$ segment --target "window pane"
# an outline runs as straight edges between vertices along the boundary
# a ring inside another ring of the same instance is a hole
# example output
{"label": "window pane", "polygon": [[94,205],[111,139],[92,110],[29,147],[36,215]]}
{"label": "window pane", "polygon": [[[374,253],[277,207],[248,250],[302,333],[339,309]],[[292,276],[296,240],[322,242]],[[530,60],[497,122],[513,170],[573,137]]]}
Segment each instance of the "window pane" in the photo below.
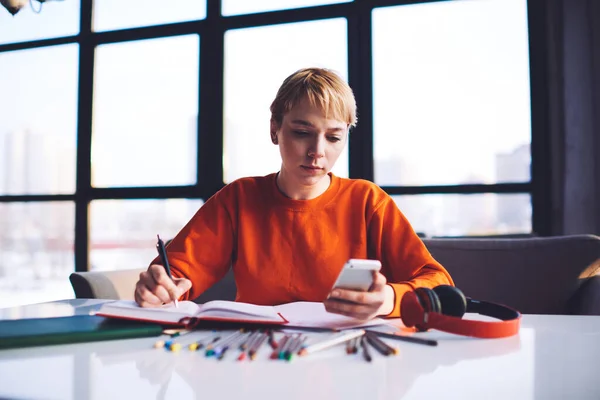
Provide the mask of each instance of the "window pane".
{"label": "window pane", "polygon": [[[374,138],[375,180],[379,185],[424,185],[472,183],[522,182],[530,180],[529,170],[521,169],[530,164],[529,144],[531,140],[530,113],[530,94],[526,0],[482,0],[441,2],[376,9],[373,13]],[[521,165],[514,169],[501,169],[501,160],[513,153]]]}
{"label": "window pane", "polygon": [[156,245],[158,233],[165,242],[175,236],[191,218],[204,202],[202,200],[182,199],[170,199],[166,200],[99,200],[91,202],[90,211],[90,270],[110,270],[140,268],[146,268],[157,255]]}
{"label": "window pane", "polygon": [[74,204],[70,202],[29,202],[25,203],[0,203],[0,254],[0,308],[71,298],[75,297],[68,277],[74,270]]}
{"label": "window pane", "polygon": [[96,52],[96,66],[94,91],[92,154],[92,184],[97,187],[122,186],[159,186],[192,184],[196,183],[199,49],[199,37],[195,35],[138,41],[100,46]]}
{"label": "window pane", "polygon": [[[346,19],[333,19],[314,22],[306,22],[226,31],[225,41],[224,102],[224,152],[223,157],[224,179],[227,183],[244,176],[265,175],[279,170],[281,163],[278,147],[272,144],[269,133],[270,107],[279,87],[285,78],[298,69],[312,66],[329,68],[337,71],[343,78],[347,80],[347,52]],[[344,177],[348,177],[348,149],[347,145],[333,169],[334,174]]]}
{"label": "window pane", "polygon": [[279,0],[255,0],[251,1],[245,0],[222,0],[222,15],[226,16],[233,15],[246,14],[271,11],[306,7],[313,6],[351,2],[353,0],[287,0],[283,1]]}
{"label": "window pane", "polygon": [[[78,49],[77,45],[64,45],[28,50],[0,53],[0,111],[0,194],[57,194],[74,193],[75,186],[77,103]],[[43,73],[39,70],[43,65]]]}
{"label": "window pane", "polygon": [[200,19],[204,19],[206,15],[206,0],[169,0],[168,2],[163,0],[95,0],[93,12],[93,29],[96,31],[104,31],[162,24],[188,21]]}
{"label": "window pane", "polygon": [[531,220],[531,200],[529,194],[493,194],[468,194],[396,195],[392,197],[400,209],[411,223],[415,231],[431,236],[459,236],[482,235],[526,234],[532,233]]}
{"label": "window pane", "polygon": [[[0,44],[75,35],[79,33],[80,15],[80,2],[75,0],[67,1],[52,1],[44,3],[39,13],[34,12],[31,8],[29,2],[16,15],[12,16],[4,7],[0,6]],[[38,2],[33,2],[36,12],[40,6]]]}

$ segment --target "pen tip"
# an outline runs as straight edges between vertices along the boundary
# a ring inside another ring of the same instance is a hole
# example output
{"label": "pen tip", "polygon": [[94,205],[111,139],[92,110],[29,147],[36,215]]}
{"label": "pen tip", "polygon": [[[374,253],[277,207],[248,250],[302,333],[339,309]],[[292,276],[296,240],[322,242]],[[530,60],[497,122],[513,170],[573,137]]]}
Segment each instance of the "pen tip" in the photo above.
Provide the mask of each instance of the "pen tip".
{"label": "pen tip", "polygon": [[161,240],[160,239],[159,234],[157,234],[157,239]]}

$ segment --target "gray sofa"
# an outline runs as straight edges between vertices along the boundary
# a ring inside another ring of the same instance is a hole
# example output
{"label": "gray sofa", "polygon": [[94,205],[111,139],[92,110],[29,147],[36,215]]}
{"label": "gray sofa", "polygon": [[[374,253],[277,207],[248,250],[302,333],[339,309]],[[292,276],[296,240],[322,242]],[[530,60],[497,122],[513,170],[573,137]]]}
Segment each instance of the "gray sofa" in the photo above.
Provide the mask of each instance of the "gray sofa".
{"label": "gray sofa", "polygon": [[[600,237],[592,235],[574,235],[570,236],[535,238],[487,239],[466,238],[454,239],[423,239],[431,254],[448,269],[458,287],[469,297],[501,303],[528,314],[567,314],[600,315]],[[105,272],[80,272],[71,274],[70,279],[77,298],[132,299],[134,286],[142,269]],[[225,277],[194,301],[201,302],[217,299],[235,300],[236,287],[231,270]]]}

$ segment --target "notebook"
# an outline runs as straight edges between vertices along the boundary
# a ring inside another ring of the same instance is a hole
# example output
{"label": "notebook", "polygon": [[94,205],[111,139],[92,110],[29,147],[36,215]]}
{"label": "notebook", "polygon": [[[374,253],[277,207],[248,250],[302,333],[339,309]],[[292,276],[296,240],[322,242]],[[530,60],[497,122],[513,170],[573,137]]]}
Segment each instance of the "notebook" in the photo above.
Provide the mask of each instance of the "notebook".
{"label": "notebook", "polygon": [[0,321],[0,349],[73,343],[155,336],[161,336],[163,329],[161,325],[144,323],[133,321],[122,321],[89,315],[78,315],[74,316],[51,318],[36,318]]}
{"label": "notebook", "polygon": [[188,327],[193,327],[203,321],[210,321],[276,325],[313,328],[342,329],[383,324],[383,320],[377,318],[367,321],[352,318],[336,314],[328,313],[321,302],[296,302],[273,306],[263,306],[239,302],[215,300],[200,305],[190,301],[181,301],[178,308],[171,304],[156,308],[142,308],[132,301],[116,301],[104,304],[95,314],[106,317],[153,322],[165,325],[174,325]]}

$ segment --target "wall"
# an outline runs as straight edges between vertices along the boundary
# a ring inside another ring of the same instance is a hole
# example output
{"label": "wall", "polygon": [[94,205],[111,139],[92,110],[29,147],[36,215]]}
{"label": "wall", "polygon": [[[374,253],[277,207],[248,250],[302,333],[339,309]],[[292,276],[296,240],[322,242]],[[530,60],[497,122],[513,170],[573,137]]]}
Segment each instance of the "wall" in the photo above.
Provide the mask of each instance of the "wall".
{"label": "wall", "polygon": [[600,2],[596,0],[547,0],[547,48],[549,71],[548,79],[550,96],[549,112],[552,167],[551,173],[552,179],[553,234],[567,234],[590,233],[600,235]]}

